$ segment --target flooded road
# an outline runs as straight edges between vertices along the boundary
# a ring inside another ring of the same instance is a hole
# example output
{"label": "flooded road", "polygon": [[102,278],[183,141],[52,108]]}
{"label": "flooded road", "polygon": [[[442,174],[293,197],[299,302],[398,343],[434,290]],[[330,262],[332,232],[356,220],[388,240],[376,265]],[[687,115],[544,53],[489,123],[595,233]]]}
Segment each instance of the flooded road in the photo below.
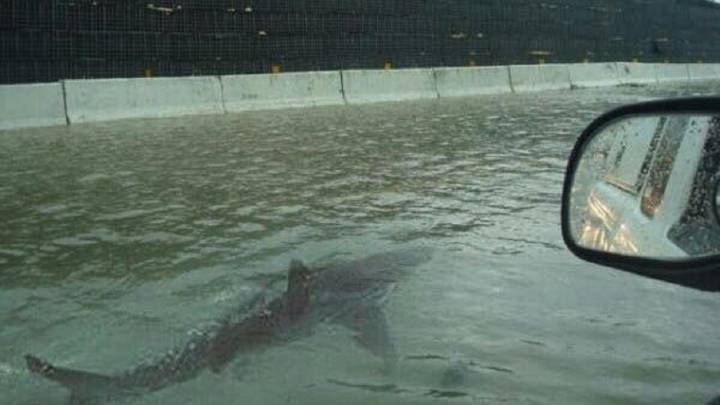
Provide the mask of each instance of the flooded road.
{"label": "flooded road", "polygon": [[[310,335],[236,360],[221,374],[206,372],[187,382],[126,402],[133,404],[242,404],[427,403],[588,403],[703,403],[720,393],[719,295],[698,292],[598,267],[575,259],[562,244],[559,222],[561,188],[567,156],[581,130],[597,115],[613,106],[662,96],[717,93],[720,87],[634,87],[246,113],[235,115],[125,121],[0,133],[0,404],[64,404],[68,392],[25,371],[22,353],[35,353],[59,365],[113,374],[152,360],[187,342],[191,334],[238,308],[271,280],[281,280],[292,257],[316,268],[398,249],[432,247],[433,259],[416,267],[389,297],[384,308],[400,361],[392,376],[382,373],[382,361],[353,344],[352,333],[334,324],[319,324]],[[274,282],[273,295],[283,287]]]}

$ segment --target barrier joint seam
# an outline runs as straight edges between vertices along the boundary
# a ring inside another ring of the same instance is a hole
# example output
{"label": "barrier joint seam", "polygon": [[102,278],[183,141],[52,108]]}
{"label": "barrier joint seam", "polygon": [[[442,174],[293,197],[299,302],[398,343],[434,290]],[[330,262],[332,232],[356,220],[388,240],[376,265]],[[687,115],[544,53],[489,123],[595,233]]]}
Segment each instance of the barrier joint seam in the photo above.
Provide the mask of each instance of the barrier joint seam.
{"label": "barrier joint seam", "polygon": [[219,83],[220,91],[220,98],[223,114],[227,114],[228,112],[226,105],[226,100],[224,88],[224,84],[222,78],[222,76],[218,75],[216,77]]}
{"label": "barrier joint seam", "polygon": [[514,93],[516,93],[512,78],[511,67],[509,64],[508,66],[506,66],[508,76],[508,80],[511,92]]}
{"label": "barrier joint seam", "polygon": [[346,94],[344,79],[344,70],[340,69],[342,70],[339,70],[340,80],[340,91],[343,99],[343,103],[347,105],[348,103],[347,99]]}
{"label": "barrier joint seam", "polygon": [[65,118],[66,125],[71,125],[71,122],[68,109],[67,95],[66,86],[66,82],[67,81],[64,80],[60,81],[61,87],[63,106],[63,110]]}

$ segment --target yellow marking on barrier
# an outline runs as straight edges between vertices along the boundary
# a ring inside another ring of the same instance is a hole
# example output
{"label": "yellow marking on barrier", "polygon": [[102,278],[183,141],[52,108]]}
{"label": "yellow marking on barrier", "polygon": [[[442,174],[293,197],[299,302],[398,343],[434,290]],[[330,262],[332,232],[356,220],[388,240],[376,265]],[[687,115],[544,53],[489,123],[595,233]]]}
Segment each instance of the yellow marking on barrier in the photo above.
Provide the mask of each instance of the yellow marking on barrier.
{"label": "yellow marking on barrier", "polygon": [[144,69],[144,77],[148,78],[152,78],[154,75],[154,70],[151,68],[148,68]]}
{"label": "yellow marking on barrier", "polygon": [[392,61],[390,60],[385,60],[384,65],[384,70],[391,70],[392,68]]}
{"label": "yellow marking on barrier", "polygon": [[546,57],[550,56],[552,54],[550,51],[544,50],[535,50],[537,51],[532,51],[531,50],[530,55],[535,56],[537,59],[538,64],[544,64],[546,60]]}
{"label": "yellow marking on barrier", "polygon": [[278,74],[282,72],[282,70],[281,65],[277,64],[272,64],[271,67],[271,72],[274,74]]}

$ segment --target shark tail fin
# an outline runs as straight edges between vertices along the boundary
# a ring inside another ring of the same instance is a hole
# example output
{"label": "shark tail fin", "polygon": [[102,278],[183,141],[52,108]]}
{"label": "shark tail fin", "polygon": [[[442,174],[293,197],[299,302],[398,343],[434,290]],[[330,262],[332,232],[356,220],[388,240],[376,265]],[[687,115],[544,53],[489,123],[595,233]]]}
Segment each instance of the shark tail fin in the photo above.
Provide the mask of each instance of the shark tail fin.
{"label": "shark tail fin", "polygon": [[28,354],[24,356],[29,371],[62,385],[71,391],[72,404],[92,404],[97,403],[97,398],[100,393],[109,393],[116,387],[115,381],[112,377],[94,373],[57,367],[44,360],[32,355]]}
{"label": "shark tail fin", "polygon": [[45,375],[51,373],[54,367],[47,362],[35,356],[26,353],[25,357],[26,363],[29,371],[33,373],[41,375]]}

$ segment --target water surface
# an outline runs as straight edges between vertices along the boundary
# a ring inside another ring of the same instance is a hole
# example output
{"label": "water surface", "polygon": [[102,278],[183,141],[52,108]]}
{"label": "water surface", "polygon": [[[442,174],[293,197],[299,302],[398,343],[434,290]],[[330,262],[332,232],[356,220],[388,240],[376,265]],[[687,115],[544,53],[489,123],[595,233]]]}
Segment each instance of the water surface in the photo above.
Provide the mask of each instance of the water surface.
{"label": "water surface", "polygon": [[[25,404],[64,403],[66,391],[25,371],[21,355],[30,351],[64,366],[115,373],[160,356],[189,339],[189,334],[229,312],[261,288],[267,275],[281,275],[292,257],[317,266],[408,247],[433,247],[433,260],[418,267],[389,299],[386,309],[401,361],[394,376],[382,375],[382,362],[352,344],[351,333],[334,325],[321,325],[313,336],[251,356],[246,367],[240,359],[219,376],[207,372],[194,380],[129,402],[133,404],[435,403],[441,400],[462,403],[702,403],[720,393],[719,297],[605,269],[576,260],[563,246],[559,228],[560,195],[567,155],[580,131],[593,117],[615,105],[669,95],[711,93],[714,89],[703,85],[652,88],[634,87],[261,112],[234,115],[124,121],[0,133],[0,403]],[[443,383],[452,357],[466,364],[464,380],[450,389]]]}

